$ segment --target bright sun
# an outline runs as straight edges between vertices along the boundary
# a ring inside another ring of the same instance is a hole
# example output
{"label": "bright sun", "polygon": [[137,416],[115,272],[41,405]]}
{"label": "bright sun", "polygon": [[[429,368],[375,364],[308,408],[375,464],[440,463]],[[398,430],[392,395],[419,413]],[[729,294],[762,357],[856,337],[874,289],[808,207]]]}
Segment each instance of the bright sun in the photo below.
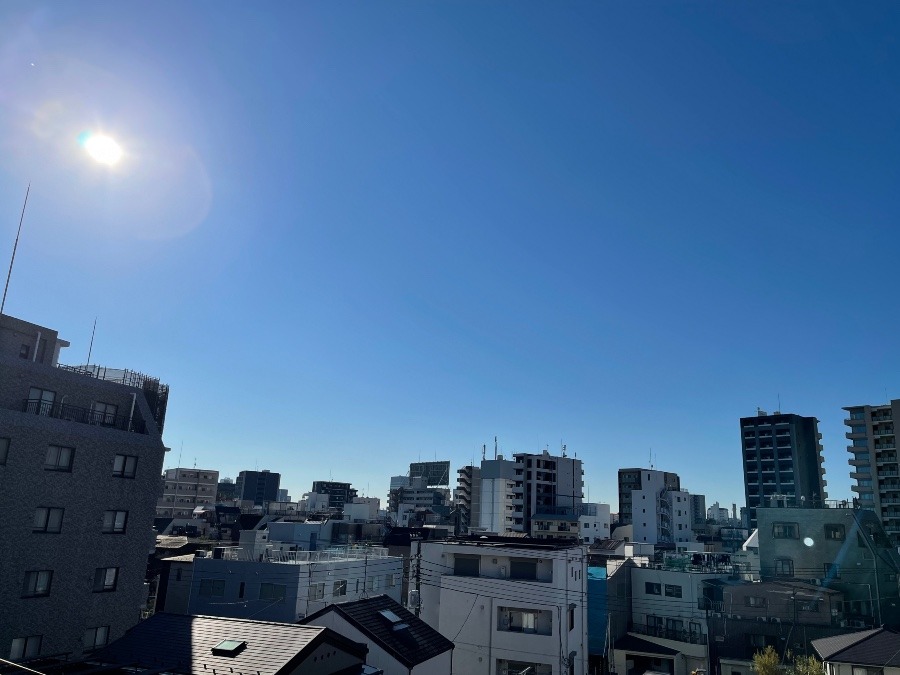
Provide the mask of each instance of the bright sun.
{"label": "bright sun", "polygon": [[97,134],[91,134],[82,140],[82,145],[91,157],[100,163],[111,166],[117,163],[121,158],[123,153],[122,149],[117,142],[108,136]]}

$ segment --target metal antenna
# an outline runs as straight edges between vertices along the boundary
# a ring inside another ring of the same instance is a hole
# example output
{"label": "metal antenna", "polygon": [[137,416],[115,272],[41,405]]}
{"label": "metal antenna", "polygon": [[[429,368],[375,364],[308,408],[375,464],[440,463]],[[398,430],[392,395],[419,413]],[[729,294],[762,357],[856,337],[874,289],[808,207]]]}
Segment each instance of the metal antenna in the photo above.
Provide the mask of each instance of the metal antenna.
{"label": "metal antenna", "polygon": [[15,257],[19,240],[23,222],[25,210],[27,205],[28,198],[30,191],[30,183],[29,181],[21,214],[16,237],[10,263],[6,282],[3,295],[2,302],[0,302],[0,314],[2,314],[7,294]]}
{"label": "metal antenna", "polygon": [[[92,349],[96,328],[97,321],[97,317],[95,315],[95,320],[93,326],[88,355],[87,356],[87,361],[86,365],[89,366],[91,357]],[[99,377],[99,371],[97,376]]]}

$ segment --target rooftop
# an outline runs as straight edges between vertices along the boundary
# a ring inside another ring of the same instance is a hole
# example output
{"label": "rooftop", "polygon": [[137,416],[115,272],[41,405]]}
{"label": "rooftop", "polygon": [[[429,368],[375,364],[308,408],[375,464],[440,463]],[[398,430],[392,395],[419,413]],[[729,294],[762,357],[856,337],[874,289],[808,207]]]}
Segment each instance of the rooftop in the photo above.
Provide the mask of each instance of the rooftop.
{"label": "rooftop", "polygon": [[814,640],[810,643],[820,658],[826,661],[878,667],[900,667],[900,633],[883,627],[859,632]]}

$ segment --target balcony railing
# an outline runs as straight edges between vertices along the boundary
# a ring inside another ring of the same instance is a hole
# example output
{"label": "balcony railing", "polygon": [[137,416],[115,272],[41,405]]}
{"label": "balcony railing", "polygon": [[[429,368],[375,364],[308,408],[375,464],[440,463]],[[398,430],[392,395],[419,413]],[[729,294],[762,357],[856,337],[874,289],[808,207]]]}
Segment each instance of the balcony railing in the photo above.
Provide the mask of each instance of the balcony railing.
{"label": "balcony railing", "polygon": [[689,631],[682,629],[670,629],[663,626],[655,625],[649,625],[641,623],[629,623],[629,632],[666,639],[695,644],[699,644],[703,645],[707,644],[707,636],[702,633]]}
{"label": "balcony railing", "polygon": [[84,408],[62,403],[54,403],[37,399],[28,399],[23,402],[22,412],[64,420],[145,434],[147,433],[146,426],[143,420],[136,416],[130,418],[124,415],[115,415],[100,411]]}

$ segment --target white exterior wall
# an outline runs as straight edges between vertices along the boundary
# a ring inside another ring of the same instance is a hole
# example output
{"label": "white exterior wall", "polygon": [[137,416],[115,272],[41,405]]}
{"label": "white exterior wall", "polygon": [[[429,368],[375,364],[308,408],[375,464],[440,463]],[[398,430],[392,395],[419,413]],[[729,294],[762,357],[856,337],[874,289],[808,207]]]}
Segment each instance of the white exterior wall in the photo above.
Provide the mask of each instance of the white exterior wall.
{"label": "white exterior wall", "polygon": [[690,494],[686,491],[670,491],[667,495],[671,510],[672,535],[674,543],[691,542],[695,541],[692,525],[692,518]]}
{"label": "white exterior wall", "polygon": [[513,531],[513,496],[514,481],[502,478],[482,478],[481,485],[480,528],[485,531],[501,534],[507,532]]}
{"label": "white exterior wall", "polygon": [[345,504],[344,511],[345,518],[352,521],[361,521],[365,522],[375,520],[377,520],[380,507],[380,499],[376,498],[366,498],[356,497],[350,504]]}
{"label": "white exterior wall", "polygon": [[[223,616],[285,622],[294,622],[332,603],[356,600],[373,595],[385,594],[400,603],[403,561],[402,557],[385,555],[385,549],[373,549],[371,557],[352,557],[318,560],[311,562],[277,562],[204,558],[195,558],[188,613],[215,616]],[[283,600],[261,599],[261,584],[274,584],[285,587]],[[201,587],[204,579],[224,581],[223,595],[201,595]],[[345,595],[335,595],[334,583],[341,580],[347,580]],[[310,587],[324,583],[322,598],[310,594]]]}
{"label": "white exterior wall", "polygon": [[[421,617],[458,646],[453,655],[453,672],[498,675],[498,660],[506,660],[544,664],[546,672],[558,675],[568,672],[567,657],[573,651],[574,673],[587,674],[586,557],[584,548],[577,546],[566,549],[546,549],[520,548],[510,545],[491,546],[448,542],[422,542],[422,583],[421,590],[422,604]],[[548,635],[501,630],[501,607],[549,613],[551,627]],[[509,579],[510,559],[532,559],[536,561],[537,581]],[[453,575],[455,555],[477,555],[480,559],[479,577]],[[569,606],[574,605],[572,630],[568,629]],[[413,566],[411,588],[415,582],[415,566]]]}
{"label": "white exterior wall", "polygon": [[596,509],[596,515],[592,516],[583,515],[579,517],[579,527],[581,542],[590,544],[610,537],[610,528],[611,520],[610,505],[606,504],[598,503],[593,505]]}

